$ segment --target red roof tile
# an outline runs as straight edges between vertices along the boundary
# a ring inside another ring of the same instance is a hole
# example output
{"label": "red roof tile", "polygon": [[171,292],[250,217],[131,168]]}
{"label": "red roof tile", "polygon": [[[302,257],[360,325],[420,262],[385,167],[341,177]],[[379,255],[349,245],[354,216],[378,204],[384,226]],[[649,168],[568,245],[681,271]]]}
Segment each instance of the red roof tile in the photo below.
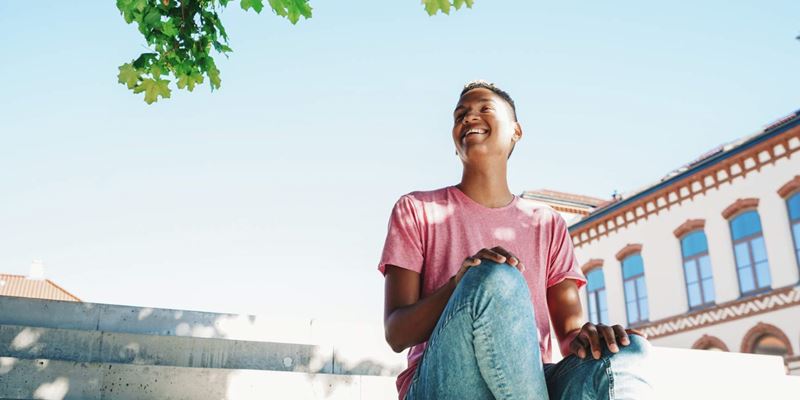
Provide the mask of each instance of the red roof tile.
{"label": "red roof tile", "polygon": [[0,274],[0,296],[9,296],[35,298],[43,299],[69,301],[82,301],[75,296],[48,279],[28,279],[26,276],[6,274]]}

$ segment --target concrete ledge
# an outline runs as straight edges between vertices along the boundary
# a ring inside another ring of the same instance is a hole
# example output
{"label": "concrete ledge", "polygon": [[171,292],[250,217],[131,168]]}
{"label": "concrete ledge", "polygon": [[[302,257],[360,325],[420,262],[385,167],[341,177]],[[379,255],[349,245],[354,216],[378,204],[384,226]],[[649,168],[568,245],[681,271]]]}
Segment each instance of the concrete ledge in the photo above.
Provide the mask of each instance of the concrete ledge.
{"label": "concrete ledge", "polygon": [[330,399],[344,400],[393,399],[397,397],[394,379],[389,377],[368,377],[353,375],[312,374],[296,372],[211,369],[156,366],[127,365],[108,363],[81,363],[40,359],[36,360],[25,360],[13,358],[0,358],[0,399],[60,399],[116,400],[181,399],[193,400],[216,399],[245,400],[270,398],[307,400]]}
{"label": "concrete ledge", "polygon": [[[100,332],[107,336],[113,333],[122,334],[155,335],[162,337],[217,339],[257,342],[296,343],[324,348],[323,356],[330,356],[332,372],[377,375],[396,375],[406,367],[405,355],[393,353],[383,339],[383,332],[381,326],[326,323],[315,321],[277,321],[264,316],[230,314],[93,303],[71,302],[0,296],[0,325],[11,325],[34,328],[63,329]],[[73,360],[81,360],[72,355]],[[91,341],[96,339],[84,338]]]}
{"label": "concrete ledge", "polygon": [[[136,334],[0,325],[0,356],[27,359],[45,359],[84,362],[172,366],[202,368],[247,369],[323,373],[333,373],[333,348],[311,345],[183,337],[146,335]],[[381,371],[387,376],[391,371]],[[341,365],[336,370],[344,370]]]}

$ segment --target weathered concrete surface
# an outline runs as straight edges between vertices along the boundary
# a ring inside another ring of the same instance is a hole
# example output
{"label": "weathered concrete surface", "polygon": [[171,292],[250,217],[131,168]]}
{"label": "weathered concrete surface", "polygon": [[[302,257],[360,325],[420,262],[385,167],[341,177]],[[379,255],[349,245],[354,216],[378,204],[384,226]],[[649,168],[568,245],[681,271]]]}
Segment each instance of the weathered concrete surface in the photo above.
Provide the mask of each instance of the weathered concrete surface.
{"label": "weathered concrete surface", "polygon": [[194,400],[217,399],[243,400],[258,399],[287,399],[310,400],[328,399],[345,400],[387,400],[397,398],[393,377],[369,377],[354,375],[312,374],[296,372],[240,370],[131,365],[104,363],[78,363],[65,361],[0,358],[0,385],[0,398],[15,399],[27,399],[38,398],[67,400],[74,399],[107,400],[158,399],[181,399]]}
{"label": "weathered concrete surface", "polygon": [[333,349],[329,347],[299,344],[245,341],[220,339],[207,339],[188,337],[162,336],[106,332],[0,325],[0,356],[28,359],[46,359],[83,362],[98,362],[207,368],[246,369],[325,373],[333,372]]}
{"label": "weathered concrete surface", "polygon": [[[299,399],[304,400],[331,399],[388,400],[397,398],[393,378],[350,375],[315,374],[295,372],[238,370],[130,365],[103,363],[77,363],[64,361],[0,358],[0,398],[15,399],[105,399],[110,400],[147,399],[191,399],[195,400],[216,399]],[[757,368],[773,369],[770,362],[755,361],[756,369],[738,370],[742,361],[728,362],[742,355],[733,354],[698,361],[694,355],[706,354],[696,350],[687,358],[682,354],[662,356],[672,350],[664,349],[654,352],[656,400],[691,399],[796,399],[800,389],[800,378],[764,373]],[[671,359],[681,359],[681,364],[663,364]]]}
{"label": "weathered concrete surface", "polygon": [[[310,362],[311,370],[318,367],[324,372],[351,374],[396,375],[406,367],[405,355],[393,353],[384,341],[382,327],[368,324],[351,324],[316,321],[281,321],[262,316],[229,314],[117,305],[71,302],[0,296],[0,324],[39,328],[66,329],[102,332],[107,336],[113,333],[126,334],[157,335],[161,337],[172,337],[218,339],[257,342],[297,343],[316,346],[324,351],[320,352],[325,358],[320,366]],[[84,360],[75,355],[69,360]],[[207,358],[214,353],[204,353]]]}

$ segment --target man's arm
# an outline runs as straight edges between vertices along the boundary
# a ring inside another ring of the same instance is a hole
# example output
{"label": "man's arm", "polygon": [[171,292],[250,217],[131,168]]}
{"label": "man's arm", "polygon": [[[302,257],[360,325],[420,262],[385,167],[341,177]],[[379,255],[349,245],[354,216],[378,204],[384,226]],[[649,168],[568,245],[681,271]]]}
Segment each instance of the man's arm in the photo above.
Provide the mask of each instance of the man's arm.
{"label": "man's arm", "polygon": [[555,333],[558,340],[562,355],[565,357],[571,353],[569,346],[571,342],[584,324],[582,308],[577,286],[574,280],[570,279],[566,279],[561,282],[547,289],[547,298],[548,306]]}
{"label": "man's arm", "polygon": [[419,273],[392,265],[387,265],[385,280],[385,306],[384,321],[386,340],[394,351],[398,353],[409,347],[427,340],[430,336],[437,322],[456,286],[455,279],[451,278],[447,283],[430,295],[420,301],[419,297],[421,290],[421,279]]}
{"label": "man's arm", "polygon": [[565,357],[573,353],[580,358],[584,358],[590,354],[596,359],[600,358],[602,350],[601,341],[604,341],[611,352],[615,353],[619,351],[618,345],[626,346],[630,343],[628,333],[644,336],[641,332],[634,330],[626,330],[621,325],[608,326],[601,324],[596,325],[590,322],[584,322],[582,310],[577,284],[570,278],[565,280],[547,289],[547,296],[548,306],[556,335],[560,345],[561,353]]}

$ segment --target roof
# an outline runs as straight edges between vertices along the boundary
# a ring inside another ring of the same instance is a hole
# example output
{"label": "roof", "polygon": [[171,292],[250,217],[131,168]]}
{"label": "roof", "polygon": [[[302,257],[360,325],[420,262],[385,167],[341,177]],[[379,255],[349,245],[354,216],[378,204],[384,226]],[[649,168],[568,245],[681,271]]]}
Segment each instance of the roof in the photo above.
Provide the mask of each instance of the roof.
{"label": "roof", "polygon": [[562,192],[546,189],[538,189],[536,190],[530,190],[523,192],[522,197],[554,202],[581,208],[587,207],[592,208],[596,207],[601,204],[606,202],[606,200],[588,196]]}
{"label": "roof", "polygon": [[70,301],[80,302],[81,300],[58,285],[48,279],[30,279],[22,275],[0,274],[0,296],[9,296],[33,298],[53,300]]}
{"label": "roof", "polygon": [[717,146],[689,163],[671,172],[657,182],[650,184],[621,196],[596,208],[587,216],[570,226],[571,232],[605,215],[623,207],[660,189],[702,171],[711,166],[761,143],[790,129],[800,125],[800,110],[793,113],[770,124],[757,133]]}

